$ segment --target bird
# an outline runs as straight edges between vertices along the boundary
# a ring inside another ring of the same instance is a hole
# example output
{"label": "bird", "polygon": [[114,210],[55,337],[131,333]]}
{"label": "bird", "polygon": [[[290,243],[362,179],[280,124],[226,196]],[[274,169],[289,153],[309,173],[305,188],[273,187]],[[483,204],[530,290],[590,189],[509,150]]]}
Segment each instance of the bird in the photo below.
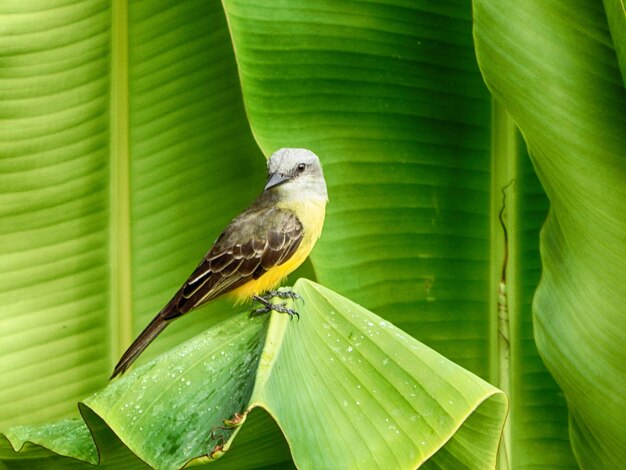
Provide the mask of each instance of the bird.
{"label": "bird", "polygon": [[273,291],[284,278],[304,262],[321,235],[328,198],[327,188],[319,157],[310,150],[302,148],[281,148],[273,153],[267,161],[267,180],[263,190],[249,206],[226,226],[197,267],[164,307],[158,313],[122,355],[112,374],[111,379],[123,374],[156,337],[175,319],[225,294],[233,296],[237,303],[256,300],[263,306],[253,312],[267,312],[272,310],[293,315],[299,314],[283,305],[270,303],[271,296],[296,298],[296,294],[290,291]]}

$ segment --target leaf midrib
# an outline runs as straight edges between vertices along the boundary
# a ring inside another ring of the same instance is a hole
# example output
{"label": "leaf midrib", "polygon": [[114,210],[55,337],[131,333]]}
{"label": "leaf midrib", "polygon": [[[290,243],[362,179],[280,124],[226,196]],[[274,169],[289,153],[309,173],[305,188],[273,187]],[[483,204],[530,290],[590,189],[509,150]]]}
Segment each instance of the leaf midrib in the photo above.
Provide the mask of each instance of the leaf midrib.
{"label": "leaf midrib", "polygon": [[[517,128],[511,117],[501,104],[494,100],[492,104],[492,162],[490,252],[490,329],[491,383],[495,385],[508,396],[512,394],[511,377],[512,364],[511,347],[514,321],[519,315],[517,303],[516,284],[518,268],[514,254],[519,250],[517,232],[518,205],[516,184],[519,179],[519,145]],[[498,468],[503,469],[511,468],[510,454],[511,444],[511,420],[507,418],[503,432],[498,459]],[[505,227],[500,224],[500,211]],[[509,238],[505,243],[505,228]]]}
{"label": "leaf midrib", "polygon": [[110,133],[111,137],[110,150],[110,231],[109,235],[110,245],[109,253],[110,277],[110,339],[111,365],[113,366],[117,358],[132,339],[131,250],[130,213],[130,189],[129,120],[129,105],[128,78],[129,70],[128,47],[128,7],[127,2],[112,2],[111,13],[111,75],[110,98]]}

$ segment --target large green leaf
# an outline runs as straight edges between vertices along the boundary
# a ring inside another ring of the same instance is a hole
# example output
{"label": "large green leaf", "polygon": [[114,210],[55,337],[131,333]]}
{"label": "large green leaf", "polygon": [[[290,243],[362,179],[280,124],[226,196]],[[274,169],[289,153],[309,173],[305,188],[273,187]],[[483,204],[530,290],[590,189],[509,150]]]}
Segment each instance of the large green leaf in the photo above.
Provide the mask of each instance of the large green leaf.
{"label": "large green leaf", "polygon": [[[324,234],[312,256],[318,280],[383,315],[426,344],[506,390],[511,400],[511,423],[506,435],[508,459],[514,466],[575,466],[568,442],[566,408],[562,395],[540,360],[532,336],[530,301],[539,277],[538,234],[548,207],[510,116],[492,100],[483,83],[473,54],[471,2],[374,1],[318,2],[292,1],[269,5],[249,0],[225,0],[246,106],[254,134],[265,152],[284,144],[313,148],[325,163],[330,199]],[[504,250],[504,235],[497,216],[502,207],[502,189],[514,181],[507,191],[509,321],[500,322],[497,302]],[[498,344],[500,337],[508,338],[501,349]]]}
{"label": "large green leaf", "polygon": [[[0,358],[0,426],[34,423],[75,414],[76,402],[102,386],[120,352],[187,275],[226,222],[246,204],[261,185],[263,160],[251,137],[241,103],[239,78],[255,137],[266,154],[281,146],[307,146],[319,153],[325,165],[331,199],[324,235],[312,257],[316,275],[323,283],[378,312],[426,344],[506,390],[512,402],[510,428],[505,435],[512,466],[573,465],[566,431],[565,402],[536,353],[528,302],[539,278],[537,236],[547,206],[510,120],[485,90],[473,55],[470,0],[441,3],[414,1],[279,2],[224,1],[240,72],[238,77],[223,13],[218,2],[131,2],[86,2],[71,4],[63,1],[15,2],[0,5]],[[228,303],[220,303],[176,322],[146,353],[146,360],[230,314]],[[506,222],[509,229],[508,304],[508,321],[498,321],[497,293],[504,249],[502,229],[497,221],[503,189],[514,178],[517,182],[507,190]],[[614,37],[622,32],[619,5],[607,0]],[[549,64],[558,62],[560,52],[546,48],[541,56]],[[274,435],[267,448],[286,448]],[[116,441],[103,424],[103,442]],[[259,443],[244,428],[240,436]]]}
{"label": "large green leaf", "polygon": [[[105,423],[137,456],[155,468],[179,468],[195,458],[197,464],[217,458],[230,446],[231,439],[246,425],[245,420],[229,429],[220,427],[225,419],[263,406],[284,431],[298,468],[414,468],[431,457],[434,466],[453,463],[469,468],[493,467],[507,407],[505,394],[434,352],[381,318],[329,290],[308,281],[299,281],[293,289],[303,297],[297,304],[302,320],[290,323],[288,315],[276,314],[249,319],[246,313],[234,316],[112,384],[84,401],[83,412],[98,445],[98,460],[83,428],[73,422],[44,427],[41,432],[19,429],[8,432],[14,447],[19,448],[26,439],[70,457],[94,463],[101,458],[105,464],[124,452],[123,447],[107,448],[97,419]],[[22,457],[32,461],[33,451],[11,455],[11,448],[0,449],[4,455],[19,463]],[[77,436],[67,432],[68,426]]]}
{"label": "large green leaf", "polygon": [[551,202],[551,211],[542,233],[543,277],[534,301],[536,339],[543,357],[565,393],[569,406],[572,444],[579,463],[586,468],[617,468],[623,465],[626,455],[623,444],[626,440],[624,390],[626,385],[624,345],[626,341],[626,288],[623,281],[626,264],[626,96],[618,55],[623,60],[623,33],[626,22],[623,8],[610,1],[605,2],[606,12],[597,1],[520,2],[475,0],[475,33],[479,61],[488,86],[510,111],[523,132],[539,175]]}
{"label": "large green leaf", "polygon": [[[190,1],[164,8],[168,2],[150,1],[130,4],[103,2],[14,2],[2,2],[0,52],[1,84],[0,173],[0,426],[34,423],[75,413],[77,402],[103,385],[120,353],[193,268],[230,217],[245,206],[263,180],[263,160],[249,132],[243,110],[230,41],[220,5],[214,2]],[[214,307],[173,327],[145,355],[149,357],[181,341],[181,331],[199,331],[229,312],[223,305]]]}
{"label": "large green leaf", "polygon": [[40,13],[41,7],[29,2],[3,2],[1,17],[1,100],[0,153],[0,302],[1,308],[0,345],[0,425],[25,424],[65,415],[76,408],[75,402],[102,384],[110,358],[108,330],[108,224],[109,88],[110,12],[105,1],[76,5],[59,5],[57,10]]}

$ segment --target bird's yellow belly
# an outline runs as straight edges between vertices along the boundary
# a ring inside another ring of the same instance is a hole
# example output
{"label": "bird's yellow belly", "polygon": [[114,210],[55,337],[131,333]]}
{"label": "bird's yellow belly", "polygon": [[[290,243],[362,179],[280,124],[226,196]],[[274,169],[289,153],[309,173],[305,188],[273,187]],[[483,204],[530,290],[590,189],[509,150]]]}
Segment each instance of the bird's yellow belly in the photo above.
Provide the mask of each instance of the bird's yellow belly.
{"label": "bird's yellow belly", "polygon": [[[281,281],[302,264],[308,256],[321,234],[325,215],[325,204],[310,203],[305,207],[301,207],[295,211],[304,227],[304,234],[302,242],[292,257],[282,264],[271,268],[258,279],[250,281],[243,285],[231,291],[231,295],[235,296],[240,303],[249,299],[254,295],[259,295],[280,285]],[[292,206],[287,208],[293,210]]]}

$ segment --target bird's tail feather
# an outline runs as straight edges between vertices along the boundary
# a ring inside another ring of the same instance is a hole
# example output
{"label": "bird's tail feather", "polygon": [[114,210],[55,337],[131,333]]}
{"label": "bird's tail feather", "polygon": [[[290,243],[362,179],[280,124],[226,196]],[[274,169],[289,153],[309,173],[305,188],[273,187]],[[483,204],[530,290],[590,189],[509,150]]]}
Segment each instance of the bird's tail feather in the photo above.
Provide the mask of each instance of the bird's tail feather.
{"label": "bird's tail feather", "polygon": [[154,318],[124,353],[115,367],[113,372],[110,378],[112,379],[126,371],[138,357],[149,345],[167,326],[170,323],[171,319],[167,319],[163,310]]}

